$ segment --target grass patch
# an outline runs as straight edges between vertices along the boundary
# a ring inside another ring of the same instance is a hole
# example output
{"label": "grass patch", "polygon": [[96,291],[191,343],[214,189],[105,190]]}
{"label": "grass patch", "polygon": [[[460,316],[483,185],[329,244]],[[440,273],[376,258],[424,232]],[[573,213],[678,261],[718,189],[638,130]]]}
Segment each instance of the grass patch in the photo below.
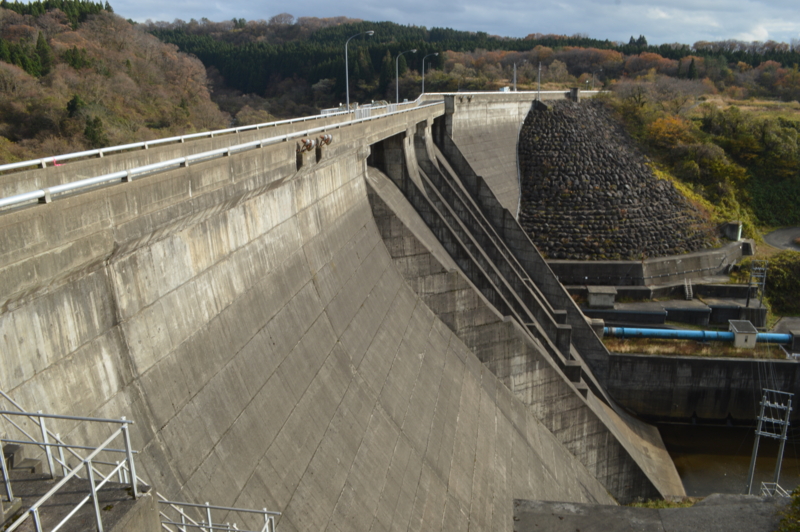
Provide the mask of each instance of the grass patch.
{"label": "grass patch", "polygon": [[701,342],[690,340],[647,339],[639,338],[630,339],[610,338],[603,338],[603,342],[609,351],[624,354],[656,355],[665,356],[688,356],[717,358],[722,357],[760,359],[785,359],[786,355],[779,346],[772,344],[758,344],[755,349],[736,349],[731,342]]}
{"label": "grass patch", "polygon": [[659,499],[636,502],[629,504],[630,507],[658,509],[681,508],[687,508],[692,506],[703,499],[702,498],[694,497],[687,497],[674,500],[657,500]]}

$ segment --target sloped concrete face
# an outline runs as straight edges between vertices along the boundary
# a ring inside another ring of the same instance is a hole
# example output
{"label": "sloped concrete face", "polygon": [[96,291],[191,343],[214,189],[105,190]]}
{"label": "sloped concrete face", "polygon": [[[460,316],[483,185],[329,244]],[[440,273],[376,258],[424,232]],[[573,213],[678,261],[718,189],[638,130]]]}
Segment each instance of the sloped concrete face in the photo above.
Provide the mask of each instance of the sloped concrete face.
{"label": "sloped concrete face", "polygon": [[[409,287],[392,261],[373,219],[365,186],[366,152],[354,142],[296,173],[294,151],[280,146],[258,154],[235,156],[217,166],[191,167],[170,175],[84,195],[5,217],[3,231],[14,231],[15,225],[73,223],[63,229],[60,255],[55,241],[42,254],[72,261],[47,271],[43,260],[31,280],[22,276],[3,294],[6,305],[0,318],[3,358],[0,377],[6,391],[31,410],[135,419],[133,434],[141,475],[162,493],[174,499],[282,511],[280,531],[397,529],[422,530],[511,530],[513,498],[614,503],[603,485],[555,438]],[[6,252],[4,268],[42,257],[19,250]],[[83,441],[95,435],[67,426],[57,428],[67,440]],[[87,253],[62,251],[82,241]],[[184,194],[188,179],[196,180],[195,194]]]}
{"label": "sloped concrete face", "polygon": [[544,353],[541,344],[531,339],[513,319],[500,315],[450,259],[440,262],[439,256],[449,257],[422,220],[387,176],[375,168],[369,168],[368,181],[370,202],[377,225],[396,266],[406,281],[428,306],[472,351],[478,358],[555,437],[581,463],[620,501],[686,495],[681,482],[657,430],[615,410],[590,393],[585,398]]}

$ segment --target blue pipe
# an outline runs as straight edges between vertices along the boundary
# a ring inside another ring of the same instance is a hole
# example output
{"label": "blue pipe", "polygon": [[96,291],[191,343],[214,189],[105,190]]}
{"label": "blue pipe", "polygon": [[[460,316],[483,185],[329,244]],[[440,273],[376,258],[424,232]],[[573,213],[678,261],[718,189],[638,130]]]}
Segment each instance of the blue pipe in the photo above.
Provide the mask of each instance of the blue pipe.
{"label": "blue pipe", "polygon": [[[604,327],[604,335],[619,338],[648,338],[671,339],[685,339],[703,341],[734,341],[734,332],[685,330],[661,329],[641,328],[619,327]],[[755,341],[783,344],[790,344],[792,341],[792,334],[768,333],[758,333]]]}

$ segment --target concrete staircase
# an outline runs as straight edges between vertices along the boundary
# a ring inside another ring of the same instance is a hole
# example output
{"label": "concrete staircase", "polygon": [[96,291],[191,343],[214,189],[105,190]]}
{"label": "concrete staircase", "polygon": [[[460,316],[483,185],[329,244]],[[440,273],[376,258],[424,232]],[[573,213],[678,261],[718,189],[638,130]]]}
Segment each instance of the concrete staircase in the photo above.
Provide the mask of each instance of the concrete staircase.
{"label": "concrete staircase", "polygon": [[[25,457],[25,446],[9,444],[2,447],[12,485],[14,500],[10,503],[3,498],[3,513],[0,525],[5,529],[45,495],[61,479],[43,471],[41,460]],[[155,532],[159,529],[157,515],[153,499],[149,494],[149,487],[139,484],[140,498],[135,500],[130,496],[130,485],[109,482],[98,491],[98,498],[102,512],[104,531],[124,532]],[[89,479],[72,478],[39,509],[42,530],[51,530],[90,493]],[[92,530],[96,529],[94,508],[91,502],[82,507],[59,530],[73,532]],[[31,518],[15,530],[24,531],[36,531],[35,526]]]}

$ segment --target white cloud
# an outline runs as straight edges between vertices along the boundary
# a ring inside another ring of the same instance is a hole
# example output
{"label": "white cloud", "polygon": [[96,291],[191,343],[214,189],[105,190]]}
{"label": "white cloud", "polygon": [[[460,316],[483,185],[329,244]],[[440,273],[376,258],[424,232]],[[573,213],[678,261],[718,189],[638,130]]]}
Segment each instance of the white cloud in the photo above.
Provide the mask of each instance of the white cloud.
{"label": "white cloud", "polygon": [[745,41],[765,41],[769,39],[769,32],[764,25],[759,24],[754,27],[748,32],[740,33],[737,37],[737,39]]}
{"label": "white cloud", "polygon": [[208,18],[217,21],[233,18],[266,19],[283,11],[297,16],[331,17],[341,15],[375,21],[391,20],[398,23],[432,27],[445,27],[521,38],[531,33],[586,34],[594,38],[627,42],[630,36],[645,35],[651,44],[679,42],[690,44],[702,40],[721,40],[728,39],[789,41],[800,36],[800,14],[795,0],[674,0],[670,2],[642,0],[581,0],[534,3],[527,0],[507,0],[502,4],[483,0],[408,0],[401,4],[379,0],[331,2],[327,0],[307,0],[292,4],[277,0],[236,0],[209,2],[198,0],[180,0],[169,2],[150,0],[110,0],[116,12],[125,17],[140,21]]}
{"label": "white cloud", "polygon": [[648,10],[648,18],[655,20],[668,19],[672,17],[665,12],[659,8],[652,8]]}

